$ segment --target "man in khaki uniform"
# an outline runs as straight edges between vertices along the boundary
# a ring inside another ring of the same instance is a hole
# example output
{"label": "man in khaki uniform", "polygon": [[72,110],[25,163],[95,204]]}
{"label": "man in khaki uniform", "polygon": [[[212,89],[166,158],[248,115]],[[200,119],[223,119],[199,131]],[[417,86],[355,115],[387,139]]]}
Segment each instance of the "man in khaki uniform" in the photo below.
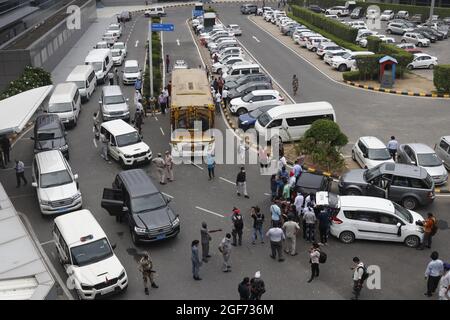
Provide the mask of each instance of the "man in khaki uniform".
{"label": "man in khaki uniform", "polygon": [[152,161],[155,165],[159,175],[160,179],[160,184],[165,184],[165,177],[166,165],[165,161],[162,157],[161,153],[158,153],[157,157],[152,160]]}
{"label": "man in khaki uniform", "polygon": [[286,235],[287,244],[286,247],[286,253],[291,254],[289,255],[293,256],[297,255],[296,248],[296,236],[300,228],[297,222],[293,221],[291,216],[290,218],[289,216],[289,220],[283,224],[283,229]]}
{"label": "man in khaki uniform", "polygon": [[169,151],[166,151],[165,154],[165,161],[167,173],[168,180],[171,182],[174,180],[174,172],[173,165],[174,167],[173,159]]}
{"label": "man in khaki uniform", "polygon": [[154,281],[154,275],[155,271],[153,269],[153,265],[149,252],[145,252],[142,258],[140,259],[138,267],[139,271],[142,273],[143,277],[145,292],[146,295],[149,295],[148,282],[149,279],[150,281],[152,289],[153,288],[158,288],[158,287]]}

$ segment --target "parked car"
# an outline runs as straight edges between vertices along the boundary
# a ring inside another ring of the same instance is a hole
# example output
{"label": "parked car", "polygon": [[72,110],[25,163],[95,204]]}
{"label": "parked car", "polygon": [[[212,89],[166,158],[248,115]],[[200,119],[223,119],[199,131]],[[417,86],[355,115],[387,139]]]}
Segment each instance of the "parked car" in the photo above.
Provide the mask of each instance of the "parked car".
{"label": "parked car", "polygon": [[116,177],[112,184],[112,188],[104,188],[101,203],[101,207],[107,210],[109,214],[116,217],[119,222],[125,220],[128,225],[133,243],[136,245],[143,243],[148,243],[174,237],[178,235],[180,231],[180,220],[179,215],[175,213],[169,205],[170,199],[165,197],[157,188],[144,170],[140,169],[134,169],[120,172]]}
{"label": "parked car", "polygon": [[149,8],[149,9],[145,11],[144,15],[147,17],[162,17],[166,16],[166,13],[163,7],[152,7],[154,8]]}
{"label": "parked car", "polygon": [[423,25],[419,25],[417,29],[425,31],[431,34],[438,40],[443,40],[447,38],[448,36],[448,29],[439,28],[435,28],[433,24],[421,24]]}
{"label": "parked car", "polygon": [[256,14],[257,12],[258,6],[255,4],[243,4],[245,5],[241,5],[240,10],[242,14]]}
{"label": "parked car", "polygon": [[388,21],[394,18],[394,11],[392,10],[385,10],[381,13],[380,18],[380,20],[383,21]]}
{"label": "parked car", "polygon": [[437,58],[424,53],[416,53],[415,52],[413,61],[409,64],[407,65],[407,69],[412,70],[412,69],[423,68],[433,69],[436,64],[437,66],[438,62]]}
{"label": "parked car", "polygon": [[341,72],[343,72],[351,69],[354,64],[356,60],[355,60],[357,56],[366,55],[372,55],[375,53],[368,51],[356,51],[352,52],[348,52],[342,56],[334,56],[331,61],[331,66]]}
{"label": "parked car", "polygon": [[228,24],[227,30],[235,36],[240,36],[242,35],[242,31],[239,25],[235,24],[230,24],[229,26]]}
{"label": "parked car", "polygon": [[448,169],[450,169],[450,136],[444,136],[439,139],[439,143],[435,145],[434,149],[439,158],[442,159],[444,166]]}
{"label": "parked car", "polygon": [[431,33],[429,30],[419,29],[421,28],[416,28],[412,31],[415,33],[421,34],[424,37],[429,40],[430,40],[430,43],[435,43],[437,40],[437,38],[432,31]]}
{"label": "parked car", "polygon": [[336,15],[340,17],[343,16],[347,16],[349,15],[349,11],[346,7],[342,6],[334,6],[330,8],[326,10],[325,9],[325,14],[330,15]]}
{"label": "parked car", "polygon": [[402,43],[413,43],[418,46],[421,47],[426,47],[430,46],[430,40],[425,38],[422,34],[418,33],[409,32],[405,32],[401,40]]}
{"label": "parked car", "polygon": [[404,23],[400,23],[392,22],[393,23],[389,23],[387,28],[386,31],[389,34],[396,34],[403,35],[407,32],[412,32],[413,30],[413,28]]}
{"label": "parked car", "polygon": [[228,99],[232,99],[244,96],[251,92],[255,90],[267,90],[272,89],[272,84],[269,82],[248,82],[238,87],[229,90],[228,95]]}
{"label": "parked car", "polygon": [[235,98],[230,101],[230,109],[233,114],[241,115],[252,111],[260,107],[267,105],[279,105],[284,104],[284,98],[280,95],[278,91],[274,90],[256,90],[249,93],[241,98]]}
{"label": "parked car", "polygon": [[330,42],[330,40],[326,38],[322,37],[310,37],[308,41],[306,46],[308,50],[313,51],[311,52],[316,52],[320,44]]}
{"label": "parked car", "polygon": [[[380,34],[374,34],[373,37],[377,37],[378,38],[383,42],[390,43],[394,43],[395,41],[395,39],[391,37],[389,37],[389,38],[384,35]],[[368,44],[368,42],[367,38],[364,38],[359,41],[359,45],[363,47],[364,48],[366,48]]]}
{"label": "parked car", "polygon": [[108,26],[107,30],[114,33],[117,33],[119,39],[122,35],[122,27],[121,25],[116,23],[113,23]]}
{"label": "parked car", "polygon": [[323,57],[324,62],[329,65],[331,66],[332,61],[333,57],[338,56],[342,57],[344,55],[349,52],[349,51],[345,49],[341,49],[341,50],[326,52]]}
{"label": "parked car", "polygon": [[312,11],[316,13],[322,13],[326,11],[317,5],[309,5],[307,8]]}
{"label": "parked car", "polygon": [[224,85],[224,89],[229,90],[233,89],[250,82],[263,82],[272,83],[272,82],[271,78],[267,75],[262,73],[255,73],[257,74],[252,74],[244,75],[235,80],[231,81],[226,81]]}
{"label": "parked car", "polygon": [[119,66],[122,65],[125,58],[125,53],[120,49],[111,49],[113,63],[115,66]]}
{"label": "parked car", "polygon": [[107,42],[105,41],[101,41],[97,43],[93,48],[96,49],[106,49],[110,48]]}
{"label": "parked car", "polygon": [[118,50],[116,49],[122,50],[122,51],[124,55],[125,58],[127,55],[127,45],[123,42],[116,42],[111,49],[112,50]]}
{"label": "parked car", "polygon": [[400,163],[410,164],[415,166],[419,166],[423,168],[427,171],[434,181],[435,185],[442,185],[446,183],[448,178],[448,174],[443,164],[443,160],[440,159],[432,148],[424,144],[420,143],[411,143],[409,144],[403,144],[399,146],[398,150],[397,161]]}
{"label": "parked car", "polygon": [[390,200],[364,196],[340,196],[325,192],[318,192],[316,195],[316,203],[321,206],[327,208],[333,212],[331,220],[330,233],[342,242],[346,244],[352,243],[357,239],[398,242],[403,242],[407,247],[414,248],[418,247],[423,240],[424,234],[422,224],[424,219],[421,215],[411,210],[406,209]]}
{"label": "parked car", "polygon": [[122,79],[123,84],[134,84],[138,78],[139,78],[143,75],[141,75],[141,70],[139,64],[137,60],[126,60],[125,63],[124,67],[122,71],[123,74]]}
{"label": "parked car", "polygon": [[316,194],[316,192],[325,191],[330,191],[332,183],[332,178],[319,174],[303,171],[296,181],[294,188],[295,192],[305,194],[303,195],[310,194]]}
{"label": "parked car", "polygon": [[422,14],[413,14],[415,15],[411,16],[409,20],[412,22],[414,22],[421,23],[423,20]]}
{"label": "parked car", "polygon": [[433,180],[429,174],[424,168],[410,165],[395,163],[383,163],[370,169],[354,169],[347,172],[340,178],[338,185],[339,194],[372,196],[386,198],[399,203],[404,207],[410,210],[414,209],[420,205],[427,205],[434,201],[435,197],[435,193],[434,189],[435,185]]}
{"label": "parked car", "polygon": [[66,134],[64,125],[57,114],[49,113],[51,114],[42,114],[36,117],[34,128],[34,133],[32,137],[31,135],[31,140],[34,140],[34,153],[50,150],[60,150],[67,159],[69,159],[69,146],[66,139]]}
{"label": "parked car", "polygon": [[220,74],[224,68],[227,68],[232,65],[238,62],[245,62],[244,57],[240,56],[232,55],[233,56],[228,56],[228,57],[222,60],[222,62],[218,62],[213,64],[212,67],[212,72]]}
{"label": "parked car", "polygon": [[414,45],[416,44],[410,43],[401,43],[396,45],[397,47],[401,48],[410,53],[420,53],[423,52]]}
{"label": "parked car", "polygon": [[322,42],[318,47],[316,51],[316,54],[322,59],[323,59],[325,54],[329,52],[335,52],[343,50],[341,49],[343,48],[339,46],[333,42]]}
{"label": "parked car", "polygon": [[383,142],[377,138],[372,136],[365,136],[359,138],[357,142],[353,146],[351,155],[353,160],[357,162],[361,167],[366,169],[370,169],[380,164],[386,162],[395,163],[391,156],[387,148]]}
{"label": "parked car", "polygon": [[107,43],[109,48],[111,48],[117,40],[118,38],[112,34],[106,33],[102,36],[102,41],[108,42]]}
{"label": "parked car", "polygon": [[351,13],[350,16],[351,19],[358,19],[364,16],[364,9],[361,7],[355,7]]}
{"label": "parked car", "polygon": [[119,85],[111,85],[109,86],[103,86],[101,96],[99,102],[101,115],[104,122],[111,120],[118,119],[123,119],[128,122],[130,121],[130,115],[128,103],[127,103],[129,99],[124,97]]}
{"label": "parked car", "polygon": [[398,11],[395,15],[395,18],[400,19],[408,19],[409,17],[409,13],[408,11],[400,10],[402,11]]}
{"label": "parked car", "polygon": [[260,107],[248,113],[243,114],[239,116],[238,121],[238,127],[245,131],[253,127],[254,127],[258,117],[263,113],[267,111],[276,106],[277,105],[265,105],[267,106]]}

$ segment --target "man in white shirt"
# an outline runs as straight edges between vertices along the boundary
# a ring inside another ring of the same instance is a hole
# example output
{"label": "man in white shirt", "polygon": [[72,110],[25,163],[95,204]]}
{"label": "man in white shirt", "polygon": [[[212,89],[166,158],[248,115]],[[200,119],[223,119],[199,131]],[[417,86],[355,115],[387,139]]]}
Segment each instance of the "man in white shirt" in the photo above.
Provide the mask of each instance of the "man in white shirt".
{"label": "man in white shirt", "polygon": [[354,266],[352,267],[353,273],[353,294],[354,296],[350,299],[354,300],[358,300],[362,287],[364,283],[364,275],[366,271],[366,269],[363,263],[358,257],[354,257],[353,260]]}
{"label": "man in white shirt", "polygon": [[312,206],[307,206],[304,210],[303,219],[305,226],[306,240],[310,242],[314,242],[315,240],[315,231],[316,217]]}
{"label": "man in white shirt", "polygon": [[319,266],[320,250],[319,246],[317,243],[313,243],[313,245],[309,252],[311,268],[311,276],[309,280],[306,282],[310,283],[314,278],[319,276]]}
{"label": "man in white shirt", "polygon": [[219,91],[218,90],[215,94],[214,98],[216,110],[216,113],[220,113],[220,109],[222,100],[222,97]]}
{"label": "man in white shirt", "polygon": [[271,228],[267,231],[266,236],[270,239],[271,249],[271,253],[270,257],[273,259],[276,259],[276,255],[278,252],[278,261],[280,262],[284,261],[284,259],[282,255],[282,242],[285,238],[285,235],[282,229],[280,228],[278,223],[273,227]]}
{"label": "man in white shirt", "polygon": [[439,292],[439,300],[450,300],[450,263],[445,263],[444,266],[444,274],[441,279],[440,281]]}
{"label": "man in white shirt", "polygon": [[279,159],[279,169],[284,168],[282,167],[287,167],[287,161],[284,155]]}
{"label": "man in white shirt", "polygon": [[387,147],[394,161],[396,161],[396,155],[398,148],[398,142],[395,138],[395,136],[391,136],[391,140],[388,142]]}
{"label": "man in white shirt", "polygon": [[297,222],[293,221],[291,217],[289,217],[287,223],[286,221],[283,225],[283,230],[284,230],[287,242],[286,244],[286,248],[285,252],[290,255],[293,256],[297,255],[296,248],[296,238],[297,234],[300,229],[300,228]]}
{"label": "man in white shirt", "polygon": [[439,255],[437,251],[433,251],[430,257],[432,259],[428,264],[425,273],[425,277],[427,280],[427,292],[423,294],[428,297],[431,297],[436,290],[438,286],[441,277],[444,272],[444,264],[442,260],[438,259]]}
{"label": "man in white shirt", "polygon": [[304,198],[304,196],[299,192],[295,198],[294,201],[294,205],[296,209],[297,214],[300,218],[300,216],[302,213]]}

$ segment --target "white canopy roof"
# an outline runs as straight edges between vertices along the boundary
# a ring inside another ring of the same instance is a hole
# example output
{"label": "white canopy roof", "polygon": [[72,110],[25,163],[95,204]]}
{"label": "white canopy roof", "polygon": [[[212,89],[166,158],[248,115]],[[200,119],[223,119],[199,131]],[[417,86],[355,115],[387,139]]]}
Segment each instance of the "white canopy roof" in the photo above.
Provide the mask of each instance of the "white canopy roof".
{"label": "white canopy roof", "polygon": [[27,123],[51,91],[54,85],[50,85],[29,90],[0,101],[0,134],[17,133],[21,132]]}

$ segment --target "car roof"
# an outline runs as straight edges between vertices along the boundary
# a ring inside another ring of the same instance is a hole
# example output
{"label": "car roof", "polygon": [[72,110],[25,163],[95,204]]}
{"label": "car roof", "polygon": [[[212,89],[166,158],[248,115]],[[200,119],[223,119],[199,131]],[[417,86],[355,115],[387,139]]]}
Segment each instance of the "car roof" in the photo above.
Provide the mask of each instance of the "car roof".
{"label": "car roof", "polygon": [[126,187],[129,193],[132,198],[138,197],[150,194],[158,193],[160,191],[156,187],[153,182],[143,169],[133,169],[129,170],[123,171],[118,174],[122,181]]}
{"label": "car roof", "polygon": [[53,113],[46,113],[38,116],[37,117],[35,121],[35,130],[38,130],[42,128],[49,128],[47,129],[54,128],[58,128],[58,130],[61,126],[61,121],[58,115]]}
{"label": "car roof", "polygon": [[35,155],[35,157],[40,170],[40,173],[43,174],[59,171],[66,170],[66,166],[63,159],[63,156],[60,150],[49,150],[47,151],[40,152]]}
{"label": "car roof", "polygon": [[119,85],[111,85],[107,86],[103,86],[102,91],[104,96],[112,96],[123,95],[121,89]]}
{"label": "car roof", "polygon": [[104,49],[94,49],[89,52],[85,60],[87,61],[91,60],[95,60],[96,58],[101,57],[103,60],[103,57],[109,55],[110,51],[110,49],[102,48]]}
{"label": "car roof", "polygon": [[[83,244],[99,240],[106,237],[106,235],[104,231],[99,224],[90,211],[86,209],[82,209],[56,217],[54,221],[66,243],[70,246]],[[80,238],[93,234],[94,238],[84,242],[81,242]]]}
{"label": "car roof", "polygon": [[92,66],[90,65],[77,65],[71,72],[66,79],[66,81],[84,81],[87,74],[88,75],[94,71]]}
{"label": "car roof", "polygon": [[[71,96],[73,92],[78,90],[76,84],[72,82],[63,82],[65,83],[61,83],[57,84],[49,100],[49,103],[60,103],[71,102],[72,100],[72,96]],[[68,102],[67,97],[69,97],[69,101]]]}
{"label": "car roof", "polygon": [[319,189],[322,185],[323,180],[324,180],[328,179],[325,176],[308,172],[302,172],[302,173],[297,180],[296,185],[298,187],[302,187],[312,189]]}
{"label": "car roof", "polygon": [[394,213],[395,210],[392,201],[382,198],[377,197],[361,196],[340,196],[340,207],[344,209],[351,208],[363,208],[372,209],[373,211],[380,210],[389,212]]}
{"label": "car roof", "polygon": [[111,134],[116,135],[120,135],[129,133],[134,132],[137,130],[121,119],[115,119],[117,120],[106,121],[108,122],[103,122],[100,127],[103,127],[111,133]]}
{"label": "car roof", "polygon": [[421,143],[412,143],[410,144],[406,144],[409,146],[417,153],[435,153],[435,151],[430,147],[425,144]]}
{"label": "car roof", "polygon": [[427,177],[428,173],[427,172],[424,168],[418,166],[396,163],[384,163],[379,166],[379,168],[381,173],[384,174],[391,174],[395,172],[395,174],[400,175],[407,177],[423,179]]}
{"label": "car roof", "polygon": [[265,81],[252,81],[245,83],[238,87],[243,87],[245,88],[254,86],[259,85],[270,85],[270,83]]}
{"label": "car roof", "polygon": [[321,101],[320,102],[298,103],[289,105],[287,104],[280,106],[275,107],[266,112],[273,118],[275,118],[282,114],[288,113],[292,113],[305,111],[310,112],[319,112],[328,111],[333,109],[332,105],[329,102]]}
{"label": "car roof", "polygon": [[360,140],[369,148],[377,149],[386,148],[386,146],[381,140],[376,137],[372,136],[364,136],[359,138],[359,140]]}
{"label": "car roof", "polygon": [[450,143],[450,135],[446,136],[442,136],[441,139],[444,140],[445,140],[445,141]]}
{"label": "car roof", "polygon": [[279,95],[279,92],[276,90],[253,90],[251,93],[255,96],[262,95],[266,95],[270,94],[275,95]]}
{"label": "car roof", "polygon": [[431,56],[429,54],[423,53],[414,53],[415,58],[416,57],[425,56]]}
{"label": "car roof", "polygon": [[136,66],[138,66],[138,61],[136,60],[126,60],[125,63],[125,67]]}

